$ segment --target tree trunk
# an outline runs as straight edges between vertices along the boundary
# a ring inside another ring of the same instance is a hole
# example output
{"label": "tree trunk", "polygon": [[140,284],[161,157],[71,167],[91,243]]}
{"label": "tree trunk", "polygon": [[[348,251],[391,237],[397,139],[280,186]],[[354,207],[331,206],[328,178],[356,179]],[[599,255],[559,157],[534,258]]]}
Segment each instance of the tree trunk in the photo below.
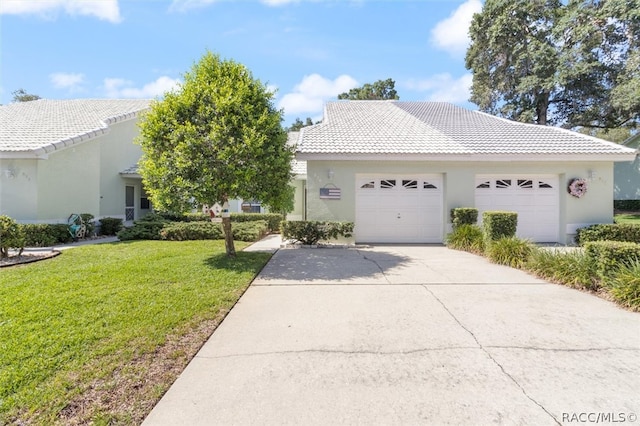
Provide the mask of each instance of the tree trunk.
{"label": "tree trunk", "polygon": [[225,244],[226,252],[229,257],[235,257],[236,253],[234,243],[232,232],[232,227],[230,217],[223,217],[222,222],[223,230],[225,238]]}
{"label": "tree trunk", "polygon": [[538,97],[537,101],[536,110],[537,117],[536,118],[536,123],[540,125],[547,125],[548,120],[547,119],[549,104],[549,99],[550,95],[548,91],[543,91]]}

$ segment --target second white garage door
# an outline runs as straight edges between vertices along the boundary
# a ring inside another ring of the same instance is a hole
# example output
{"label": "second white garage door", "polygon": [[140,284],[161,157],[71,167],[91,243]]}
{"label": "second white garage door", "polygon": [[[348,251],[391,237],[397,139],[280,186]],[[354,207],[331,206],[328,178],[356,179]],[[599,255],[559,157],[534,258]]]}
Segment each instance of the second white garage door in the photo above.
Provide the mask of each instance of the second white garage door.
{"label": "second white garage door", "polygon": [[517,237],[526,238],[536,242],[557,242],[559,233],[559,179],[557,175],[538,175],[534,176],[522,175],[476,175],[475,204],[479,211],[479,223],[483,212],[489,210],[517,211],[518,217]]}
{"label": "second white garage door", "polygon": [[355,237],[357,242],[384,243],[442,243],[443,227],[443,192],[441,175],[356,175],[356,208]]}

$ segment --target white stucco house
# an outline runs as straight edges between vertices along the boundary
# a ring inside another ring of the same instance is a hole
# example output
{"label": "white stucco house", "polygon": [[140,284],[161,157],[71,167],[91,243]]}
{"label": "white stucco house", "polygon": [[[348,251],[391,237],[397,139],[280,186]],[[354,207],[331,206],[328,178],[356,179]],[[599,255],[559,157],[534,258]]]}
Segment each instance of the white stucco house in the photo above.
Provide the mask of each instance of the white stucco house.
{"label": "white stucco house", "polygon": [[[457,207],[477,207],[481,212],[489,210],[518,211],[518,235],[539,242],[569,243],[577,228],[596,223],[611,223],[613,218],[614,163],[635,161],[636,150],[559,128],[519,123],[458,107],[447,103],[386,101],[339,101],[326,104],[323,123],[303,128],[297,138],[297,161],[306,161],[306,180],[300,190],[307,197],[295,201],[308,220],[354,221],[356,242],[397,243],[441,243],[450,229],[450,209]],[[587,193],[579,198],[568,193],[568,184],[577,177],[587,181]]]}
{"label": "white stucco house", "polygon": [[84,99],[71,100],[40,100],[0,106],[0,214],[7,215],[23,223],[52,223],[65,222],[71,213],[92,213],[96,218],[117,217],[126,220],[137,219],[149,211],[150,206],[143,189],[140,176],[136,174],[135,166],[141,155],[141,148],[133,142],[138,134],[137,119],[150,105],[150,100]]}
{"label": "white stucco house", "polygon": [[[614,200],[640,200],[640,159],[636,158],[633,162],[616,163],[614,169]],[[637,150],[640,146],[640,133],[635,134],[621,144],[625,146]]]}

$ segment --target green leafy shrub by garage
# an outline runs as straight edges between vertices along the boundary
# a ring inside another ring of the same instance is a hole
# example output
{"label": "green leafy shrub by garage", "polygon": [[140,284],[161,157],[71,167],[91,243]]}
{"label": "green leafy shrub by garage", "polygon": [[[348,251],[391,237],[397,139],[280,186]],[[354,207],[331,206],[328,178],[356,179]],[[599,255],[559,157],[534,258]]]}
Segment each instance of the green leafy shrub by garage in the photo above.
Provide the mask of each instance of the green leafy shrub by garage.
{"label": "green leafy shrub by garage", "polygon": [[[224,239],[222,227],[220,223],[198,221],[196,222],[174,222],[166,224],[159,233],[161,238],[165,240],[177,241],[198,240],[209,240]],[[233,238],[238,241],[253,242],[258,240],[268,233],[268,228],[267,221],[253,221],[242,223],[236,223],[232,225]]]}
{"label": "green leafy shrub by garage", "polygon": [[458,227],[462,225],[474,225],[477,223],[478,215],[478,208],[455,208],[451,210],[451,218],[452,226],[454,230]]}
{"label": "green leafy shrub by garage", "polygon": [[585,253],[595,266],[595,271],[598,277],[605,281],[614,275],[617,269],[623,265],[629,265],[636,261],[640,261],[640,244],[630,242],[608,241],[593,241],[585,244]]}
{"label": "green leafy shrub by garage", "polygon": [[466,251],[478,254],[482,254],[484,251],[484,237],[481,229],[477,225],[469,224],[461,224],[456,226],[451,233],[447,235],[446,244],[448,248]]}
{"label": "green leafy shrub by garage", "polygon": [[640,225],[632,224],[597,224],[586,227],[577,229],[575,240],[577,244],[582,246],[589,242],[596,241],[616,241],[640,243]]}
{"label": "green leafy shrub by garage", "polygon": [[349,238],[353,235],[354,224],[350,222],[311,221],[283,221],[281,225],[281,232],[284,239],[299,242],[305,245],[314,245],[321,241],[326,241],[342,237]]}
{"label": "green leafy shrub by garage", "polygon": [[123,220],[119,218],[107,217],[100,219],[100,234],[108,236],[116,235],[123,227]]}
{"label": "green leafy shrub by garage", "polygon": [[487,211],[483,213],[483,220],[482,227],[485,239],[485,247],[487,248],[494,241],[504,238],[515,237],[517,226],[517,212],[499,211]]}
{"label": "green leafy shrub by garage", "polygon": [[90,237],[95,235],[95,226],[94,215],[93,215],[89,213],[81,213],[80,216],[82,220],[85,225],[86,232],[85,233],[85,237]]}
{"label": "green leafy shrub by garage", "polygon": [[9,216],[3,215],[0,218],[0,258],[5,258],[9,257],[9,250],[12,249],[18,250],[19,254],[21,254],[25,246],[25,239],[23,230],[19,224]]}
{"label": "green leafy shrub by garage", "polygon": [[486,253],[487,257],[491,262],[516,268],[520,268],[527,263],[535,248],[533,244],[528,240],[524,239],[520,239],[514,236],[501,238],[494,241],[486,247]]}
{"label": "green leafy shrub by garage", "polygon": [[635,311],[640,311],[640,261],[635,260],[623,265],[618,268],[610,279],[606,281],[606,285],[611,295],[618,303]]}
{"label": "green leafy shrub by garage", "polygon": [[283,215],[275,213],[231,213],[230,217],[232,222],[235,223],[253,221],[262,220],[267,222],[269,232],[277,233],[280,232],[280,225],[284,218]]}
{"label": "green leafy shrub by garage", "polygon": [[65,244],[72,241],[68,225],[64,224],[21,224],[25,237],[25,247],[48,247],[60,244]]}

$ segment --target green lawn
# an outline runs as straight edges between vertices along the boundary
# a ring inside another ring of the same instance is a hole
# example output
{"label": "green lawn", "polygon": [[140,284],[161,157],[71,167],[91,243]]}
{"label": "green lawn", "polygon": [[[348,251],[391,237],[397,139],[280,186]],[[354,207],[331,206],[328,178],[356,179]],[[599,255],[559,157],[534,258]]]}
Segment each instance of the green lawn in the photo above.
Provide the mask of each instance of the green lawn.
{"label": "green lawn", "polygon": [[[134,242],[85,246],[65,251],[54,259],[0,270],[0,424],[10,423],[61,424],[69,422],[135,424],[139,422],[171,383],[177,373],[165,374],[174,358],[183,358],[182,365],[190,358],[185,343],[191,340],[191,353],[203,343],[208,334],[196,333],[201,324],[209,322],[211,330],[232,306],[271,256],[266,253],[239,253],[235,260],[226,258],[223,241],[193,241],[183,242],[138,241]],[[235,242],[239,250],[248,244]],[[120,404],[126,408],[115,409]]]}
{"label": "green lawn", "polygon": [[616,214],[615,217],[615,222],[618,223],[625,223],[640,224],[640,213],[628,213],[624,214]]}

